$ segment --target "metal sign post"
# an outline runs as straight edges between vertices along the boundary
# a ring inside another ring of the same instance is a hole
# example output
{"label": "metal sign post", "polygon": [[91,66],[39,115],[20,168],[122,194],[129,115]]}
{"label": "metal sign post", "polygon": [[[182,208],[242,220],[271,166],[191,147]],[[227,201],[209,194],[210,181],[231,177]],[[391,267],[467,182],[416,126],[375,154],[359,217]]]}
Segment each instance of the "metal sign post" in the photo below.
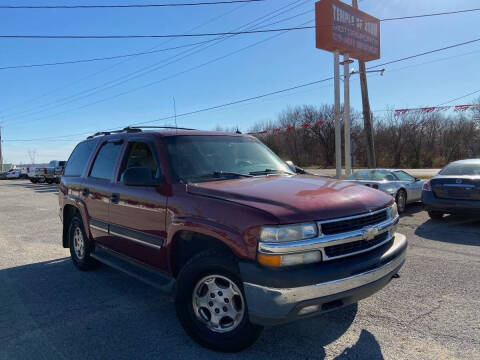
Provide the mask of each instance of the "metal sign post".
{"label": "metal sign post", "polygon": [[347,176],[351,175],[352,170],[351,151],[351,138],[350,105],[350,70],[349,66],[353,61],[349,59],[349,55],[347,52],[344,56],[344,61],[341,63],[344,67],[344,113],[343,117],[344,125],[344,131],[345,153],[345,175]]}
{"label": "metal sign post", "polygon": [[336,169],[336,178],[340,179],[342,175],[342,164],[341,141],[341,134],[340,111],[340,88],[339,65],[339,51],[335,49],[334,54],[334,111],[335,133],[335,147]]}

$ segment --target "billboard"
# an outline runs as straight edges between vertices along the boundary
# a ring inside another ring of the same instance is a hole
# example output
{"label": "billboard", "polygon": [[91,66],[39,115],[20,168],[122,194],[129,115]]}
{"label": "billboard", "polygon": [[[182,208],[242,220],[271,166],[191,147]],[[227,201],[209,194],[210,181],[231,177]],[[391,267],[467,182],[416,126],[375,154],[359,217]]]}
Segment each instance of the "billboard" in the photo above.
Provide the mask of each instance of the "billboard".
{"label": "billboard", "polygon": [[375,60],[380,58],[380,23],[379,19],[337,0],[322,0],[315,3],[316,23],[316,47],[325,50],[333,52],[337,50],[342,54],[348,53],[350,57],[358,60],[367,61]]}

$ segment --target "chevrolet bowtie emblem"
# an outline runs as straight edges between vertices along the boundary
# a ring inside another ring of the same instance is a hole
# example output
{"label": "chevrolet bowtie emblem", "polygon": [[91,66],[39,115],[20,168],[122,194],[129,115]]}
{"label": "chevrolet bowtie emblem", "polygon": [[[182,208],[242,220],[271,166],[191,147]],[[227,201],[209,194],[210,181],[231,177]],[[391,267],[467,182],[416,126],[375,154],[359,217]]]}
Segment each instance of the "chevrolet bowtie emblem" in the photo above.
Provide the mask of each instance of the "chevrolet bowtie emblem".
{"label": "chevrolet bowtie emblem", "polygon": [[378,228],[374,227],[372,227],[367,229],[366,229],[363,234],[363,237],[364,239],[369,241],[374,239],[378,234],[379,232]]}

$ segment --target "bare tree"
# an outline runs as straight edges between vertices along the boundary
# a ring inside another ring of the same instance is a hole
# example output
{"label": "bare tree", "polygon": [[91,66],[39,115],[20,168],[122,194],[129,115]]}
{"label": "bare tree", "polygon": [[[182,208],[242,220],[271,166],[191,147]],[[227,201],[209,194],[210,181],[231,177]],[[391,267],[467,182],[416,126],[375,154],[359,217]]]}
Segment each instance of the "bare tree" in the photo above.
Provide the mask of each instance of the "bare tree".
{"label": "bare tree", "polygon": [[28,156],[30,160],[30,162],[32,165],[35,164],[36,156],[36,149],[29,149],[27,152]]}

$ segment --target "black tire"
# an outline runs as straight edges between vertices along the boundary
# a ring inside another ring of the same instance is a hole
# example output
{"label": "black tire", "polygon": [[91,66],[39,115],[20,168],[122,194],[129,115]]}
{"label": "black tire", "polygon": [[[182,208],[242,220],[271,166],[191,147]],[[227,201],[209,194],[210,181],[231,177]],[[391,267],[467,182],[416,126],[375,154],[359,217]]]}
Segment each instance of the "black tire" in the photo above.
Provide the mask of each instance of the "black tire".
{"label": "black tire", "polygon": [[[98,262],[90,256],[90,255],[94,248],[94,244],[88,237],[84,229],[83,223],[79,215],[74,215],[70,221],[68,235],[70,252],[72,261],[77,268],[83,271],[94,269],[98,266]],[[80,255],[76,248],[75,243],[75,236],[78,235],[77,231],[79,231],[83,238],[84,245],[83,248],[83,256]]]}
{"label": "black tire", "polygon": [[407,199],[407,195],[405,191],[406,190],[400,189],[397,193],[396,197],[395,201],[396,200],[398,212],[399,214],[404,213],[406,209]]}
{"label": "black tire", "polygon": [[53,180],[52,179],[48,179],[44,181],[48,184],[52,184],[53,182]]}
{"label": "black tire", "polygon": [[37,180],[33,178],[30,179],[31,183],[35,184],[36,182],[37,184]]}
{"label": "black tire", "polygon": [[444,214],[444,213],[436,211],[428,211],[428,213],[429,217],[433,220],[441,220],[443,218]]}
{"label": "black tire", "polygon": [[[251,345],[258,339],[261,334],[263,327],[251,323],[248,316],[248,310],[246,304],[242,281],[240,279],[238,268],[234,257],[226,252],[213,249],[201,253],[195,256],[187,262],[181,270],[177,278],[175,296],[175,303],[177,315],[184,329],[190,337],[202,346],[216,351],[227,352],[238,352],[243,350]],[[237,325],[231,331],[223,332],[216,332],[207,327],[207,325],[199,319],[200,315],[197,316],[193,306],[194,298],[194,291],[197,285],[201,280],[211,275],[218,275],[225,278],[234,283],[243,296],[243,316]]]}

